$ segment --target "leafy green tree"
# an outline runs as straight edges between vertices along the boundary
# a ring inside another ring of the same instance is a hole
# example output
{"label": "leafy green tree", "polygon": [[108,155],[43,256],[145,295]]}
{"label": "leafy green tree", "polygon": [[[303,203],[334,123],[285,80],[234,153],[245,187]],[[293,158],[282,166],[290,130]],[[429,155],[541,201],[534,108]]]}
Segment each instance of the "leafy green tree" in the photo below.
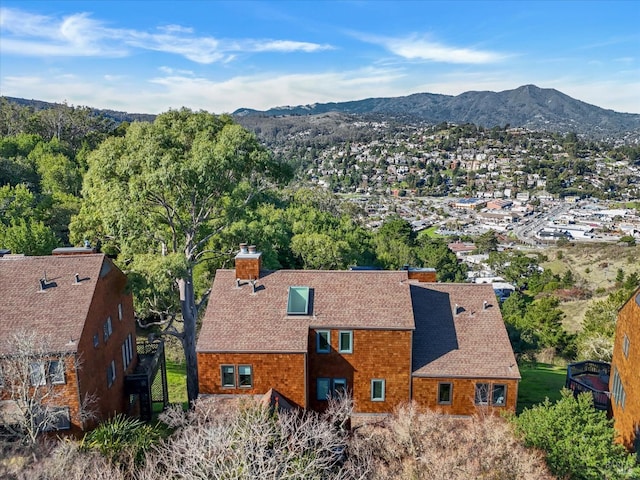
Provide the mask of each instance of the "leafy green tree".
{"label": "leafy green tree", "polygon": [[474,242],[475,244],[477,253],[488,253],[497,251],[498,244],[498,240],[496,235],[493,230],[489,230],[475,238]]}
{"label": "leafy green tree", "polygon": [[202,292],[197,303],[194,282],[194,270],[197,265],[210,259],[214,253],[209,248],[212,238],[227,227],[258,191],[270,186],[269,180],[287,180],[289,172],[284,165],[274,160],[253,135],[225,115],[221,116],[181,109],[167,112],[158,116],[153,124],[141,122],[132,124],[123,137],[109,137],[88,158],[89,168],[84,179],[83,195],[85,201],[77,219],[71,223],[72,240],[79,241],[89,233],[99,236],[94,241],[113,239],[110,246],[120,252],[120,257],[124,262],[138,254],[153,254],[158,256],[181,255],[184,259],[184,269],[171,273],[180,293],[182,332],[171,321],[164,331],[179,337],[184,348],[187,368],[187,392],[190,403],[198,397],[198,378],[195,344],[196,319],[209,292]]}
{"label": "leafy green tree", "polygon": [[418,237],[417,245],[414,250],[415,254],[419,261],[420,266],[424,267],[435,268],[438,280],[444,282],[462,282],[466,281],[467,273],[467,268],[465,264],[459,262],[455,254],[449,249],[445,240],[436,238],[430,238],[426,234]]}
{"label": "leafy green tree", "polygon": [[303,261],[303,268],[308,269],[323,269],[327,270],[345,268],[345,262],[349,247],[346,241],[340,240],[335,240],[327,234],[319,233],[301,233],[292,237],[291,242],[291,249],[293,253],[300,256]]}
{"label": "leafy green tree", "polygon": [[605,479],[616,480],[640,478],[640,470],[633,457],[621,445],[614,443],[615,432],[611,420],[607,419],[606,413],[595,409],[593,405],[593,400],[591,394],[581,394],[575,399],[571,391],[563,390],[561,399],[553,404],[547,399],[543,404],[527,409],[517,417],[511,417],[517,430],[528,446],[538,448],[546,452],[546,461],[553,473],[560,477],[578,480],[600,480]]}
{"label": "leafy green tree", "polygon": [[59,246],[59,242],[51,229],[42,222],[34,219],[19,219],[12,221],[10,225],[6,227],[0,224],[0,244],[9,249],[14,253],[29,255],[50,255],[53,249]]}

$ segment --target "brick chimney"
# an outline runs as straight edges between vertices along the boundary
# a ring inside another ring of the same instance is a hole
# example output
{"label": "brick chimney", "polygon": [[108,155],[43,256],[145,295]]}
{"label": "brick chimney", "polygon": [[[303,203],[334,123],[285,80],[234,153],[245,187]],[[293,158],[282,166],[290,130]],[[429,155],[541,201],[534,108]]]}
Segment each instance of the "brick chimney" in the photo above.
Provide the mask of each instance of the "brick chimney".
{"label": "brick chimney", "polygon": [[408,280],[416,280],[420,282],[432,283],[438,282],[436,277],[437,273],[434,268],[421,268],[404,266],[408,273]]}
{"label": "brick chimney", "polygon": [[261,263],[261,259],[262,253],[256,251],[256,247],[253,245],[247,246],[247,243],[241,243],[239,252],[235,257],[235,264],[236,280],[256,280],[260,277]]}

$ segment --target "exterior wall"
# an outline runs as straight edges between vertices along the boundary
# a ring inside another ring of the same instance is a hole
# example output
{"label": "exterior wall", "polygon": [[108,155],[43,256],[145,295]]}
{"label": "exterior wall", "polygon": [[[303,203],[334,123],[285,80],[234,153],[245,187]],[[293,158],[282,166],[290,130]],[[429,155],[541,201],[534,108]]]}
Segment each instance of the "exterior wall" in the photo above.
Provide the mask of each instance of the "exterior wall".
{"label": "exterior wall", "polygon": [[[136,337],[132,295],[125,292],[126,276],[112,264],[111,270],[97,282],[95,292],[78,346],[78,361],[80,365],[78,375],[79,387],[76,393],[76,402],[79,401],[78,396],[94,395],[99,399],[95,408],[98,417],[96,422],[106,419],[117,413],[128,411],[128,399],[124,392],[124,376],[135,368],[137,357],[135,350]],[[125,373],[122,355],[122,346],[129,334],[133,336],[133,360]],[[107,382],[107,369],[113,359],[116,363],[116,379],[110,388]],[[104,335],[104,325],[110,315],[113,332],[105,342]],[[122,320],[119,321],[118,304],[122,304],[123,311]],[[76,416],[71,419],[75,425],[81,426],[80,419]],[[94,334],[98,334],[99,342],[97,347],[94,346]],[[86,424],[84,429],[92,428],[95,424]]]}
{"label": "exterior wall", "polygon": [[[412,377],[412,399],[419,405],[428,409],[441,411],[442,413],[456,415],[473,415],[482,411],[499,412],[505,410],[515,411],[518,392],[518,381],[511,379],[507,380],[474,378],[450,378]],[[475,406],[475,383],[505,384],[507,389],[505,406],[501,407],[488,405]],[[438,403],[438,387],[439,383],[452,383],[452,401],[450,405]]]}
{"label": "exterior wall", "polygon": [[[611,401],[614,420],[614,426],[618,435],[618,441],[624,444],[628,449],[634,449],[634,443],[640,429],[640,377],[639,373],[640,367],[640,304],[640,289],[637,289],[619,312],[618,316],[610,381]],[[624,408],[615,396],[614,383],[614,373],[617,369],[625,394]],[[625,334],[629,340],[628,356],[625,356],[623,349]]]}
{"label": "exterior wall", "polygon": [[[305,372],[306,354],[302,353],[198,353],[199,394],[263,394],[272,388],[276,390],[282,395],[293,405],[306,408],[306,391]],[[253,384],[251,388],[226,388],[222,386],[221,371],[221,365],[252,365]]]}
{"label": "exterior wall", "polygon": [[[329,353],[317,353],[316,330],[311,328],[309,335],[309,407],[315,410],[323,410],[326,406],[326,401],[317,399],[317,378],[345,378],[347,382],[347,389],[352,393],[354,402],[354,413],[380,413],[391,412],[398,404],[409,401],[409,388],[410,384],[412,332],[407,330],[353,330],[353,353],[339,353],[339,332],[343,329],[328,329],[331,333],[331,347]],[[371,383],[372,379],[385,379],[385,401],[371,401]]]}

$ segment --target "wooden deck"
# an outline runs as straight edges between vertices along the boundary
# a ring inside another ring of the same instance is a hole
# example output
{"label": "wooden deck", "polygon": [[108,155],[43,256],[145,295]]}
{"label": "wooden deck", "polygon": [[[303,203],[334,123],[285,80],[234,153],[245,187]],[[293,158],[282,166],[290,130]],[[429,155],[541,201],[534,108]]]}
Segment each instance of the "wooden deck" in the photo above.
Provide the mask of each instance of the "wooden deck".
{"label": "wooden deck", "polygon": [[586,361],[570,364],[567,368],[566,387],[573,391],[575,395],[585,392],[592,394],[595,408],[599,410],[610,412],[611,405],[610,404],[609,379],[611,367],[609,363],[593,361]]}

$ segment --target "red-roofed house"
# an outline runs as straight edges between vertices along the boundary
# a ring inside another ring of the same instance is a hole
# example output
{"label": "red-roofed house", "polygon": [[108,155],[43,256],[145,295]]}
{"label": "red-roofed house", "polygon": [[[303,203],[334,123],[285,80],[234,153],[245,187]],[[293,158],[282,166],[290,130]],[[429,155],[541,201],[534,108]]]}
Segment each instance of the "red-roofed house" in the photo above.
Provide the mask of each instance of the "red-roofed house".
{"label": "red-roofed house", "polygon": [[330,394],[346,388],[353,395],[355,413],[370,414],[391,412],[399,404],[413,400],[422,405],[452,414],[471,414],[482,408],[515,410],[520,375],[491,285],[427,283],[433,276],[411,270],[395,271],[365,270],[343,271],[307,271],[299,270],[261,271],[261,253],[241,247],[234,270],[217,270],[197,345],[200,394],[222,395],[263,394],[273,388],[292,404],[322,411]]}
{"label": "red-roofed house", "polygon": [[[34,386],[51,384],[55,406],[64,411],[55,427],[76,433],[93,427],[98,421],[129,408],[129,396],[125,394],[124,377],[134,369],[137,362],[135,343],[135,325],[132,296],[126,290],[126,277],[104,254],[97,254],[90,248],[56,249],[53,256],[32,257],[17,255],[0,255],[0,366],[16,355],[13,337],[35,333],[49,351],[31,366],[31,381]],[[5,376],[0,387],[0,401],[6,407],[11,404],[9,384],[14,380]],[[94,396],[97,402],[90,406],[95,418],[89,422],[82,414],[81,405],[87,396]]]}

